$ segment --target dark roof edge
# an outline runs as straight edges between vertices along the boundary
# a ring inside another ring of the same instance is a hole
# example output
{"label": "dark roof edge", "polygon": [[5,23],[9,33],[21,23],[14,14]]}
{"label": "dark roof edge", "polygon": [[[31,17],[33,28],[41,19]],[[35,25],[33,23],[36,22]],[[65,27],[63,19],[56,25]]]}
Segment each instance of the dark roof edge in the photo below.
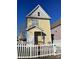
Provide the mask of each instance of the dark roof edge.
{"label": "dark roof edge", "polygon": [[55,28],[61,25],[61,19],[58,20],[54,23],[51,25],[51,29]]}

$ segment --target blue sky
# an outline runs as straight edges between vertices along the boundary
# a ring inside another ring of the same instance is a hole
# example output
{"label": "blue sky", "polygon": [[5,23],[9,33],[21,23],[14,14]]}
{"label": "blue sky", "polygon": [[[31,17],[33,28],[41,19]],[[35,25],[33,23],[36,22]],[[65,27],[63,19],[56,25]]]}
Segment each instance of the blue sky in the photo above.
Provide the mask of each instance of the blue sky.
{"label": "blue sky", "polygon": [[60,19],[61,17],[61,0],[17,0],[17,34],[19,34],[19,32],[24,31],[26,27],[26,20],[25,16],[39,4],[40,4],[45,11],[49,14],[52,19],[50,20],[51,24]]}

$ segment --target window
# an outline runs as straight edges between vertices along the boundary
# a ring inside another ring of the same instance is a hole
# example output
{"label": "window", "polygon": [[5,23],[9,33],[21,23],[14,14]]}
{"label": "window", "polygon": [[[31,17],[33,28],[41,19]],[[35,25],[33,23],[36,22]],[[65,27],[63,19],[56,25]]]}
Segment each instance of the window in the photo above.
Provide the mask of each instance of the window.
{"label": "window", "polygon": [[34,19],[32,21],[32,26],[37,25],[38,25],[38,21]]}
{"label": "window", "polygon": [[38,12],[38,16],[40,16],[40,12]]}

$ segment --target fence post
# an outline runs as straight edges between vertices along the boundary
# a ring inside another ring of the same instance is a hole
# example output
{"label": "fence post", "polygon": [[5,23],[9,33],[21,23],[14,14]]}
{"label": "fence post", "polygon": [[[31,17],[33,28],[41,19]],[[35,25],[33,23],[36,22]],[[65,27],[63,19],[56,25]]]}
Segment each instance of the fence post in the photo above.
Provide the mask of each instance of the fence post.
{"label": "fence post", "polygon": [[30,47],[30,59],[31,57],[31,51],[32,53],[31,48],[31,44]]}
{"label": "fence post", "polygon": [[55,56],[56,54],[56,46],[57,45],[53,44],[54,54]]}
{"label": "fence post", "polygon": [[37,50],[37,57],[38,55],[38,46],[36,44]]}

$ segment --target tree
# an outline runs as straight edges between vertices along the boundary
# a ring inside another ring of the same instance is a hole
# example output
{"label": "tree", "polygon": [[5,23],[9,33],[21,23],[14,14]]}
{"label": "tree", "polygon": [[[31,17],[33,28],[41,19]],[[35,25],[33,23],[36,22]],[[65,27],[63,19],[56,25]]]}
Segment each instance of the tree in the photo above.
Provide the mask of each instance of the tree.
{"label": "tree", "polygon": [[18,35],[18,40],[22,41],[26,41],[26,39],[25,32],[20,32],[19,37]]}

